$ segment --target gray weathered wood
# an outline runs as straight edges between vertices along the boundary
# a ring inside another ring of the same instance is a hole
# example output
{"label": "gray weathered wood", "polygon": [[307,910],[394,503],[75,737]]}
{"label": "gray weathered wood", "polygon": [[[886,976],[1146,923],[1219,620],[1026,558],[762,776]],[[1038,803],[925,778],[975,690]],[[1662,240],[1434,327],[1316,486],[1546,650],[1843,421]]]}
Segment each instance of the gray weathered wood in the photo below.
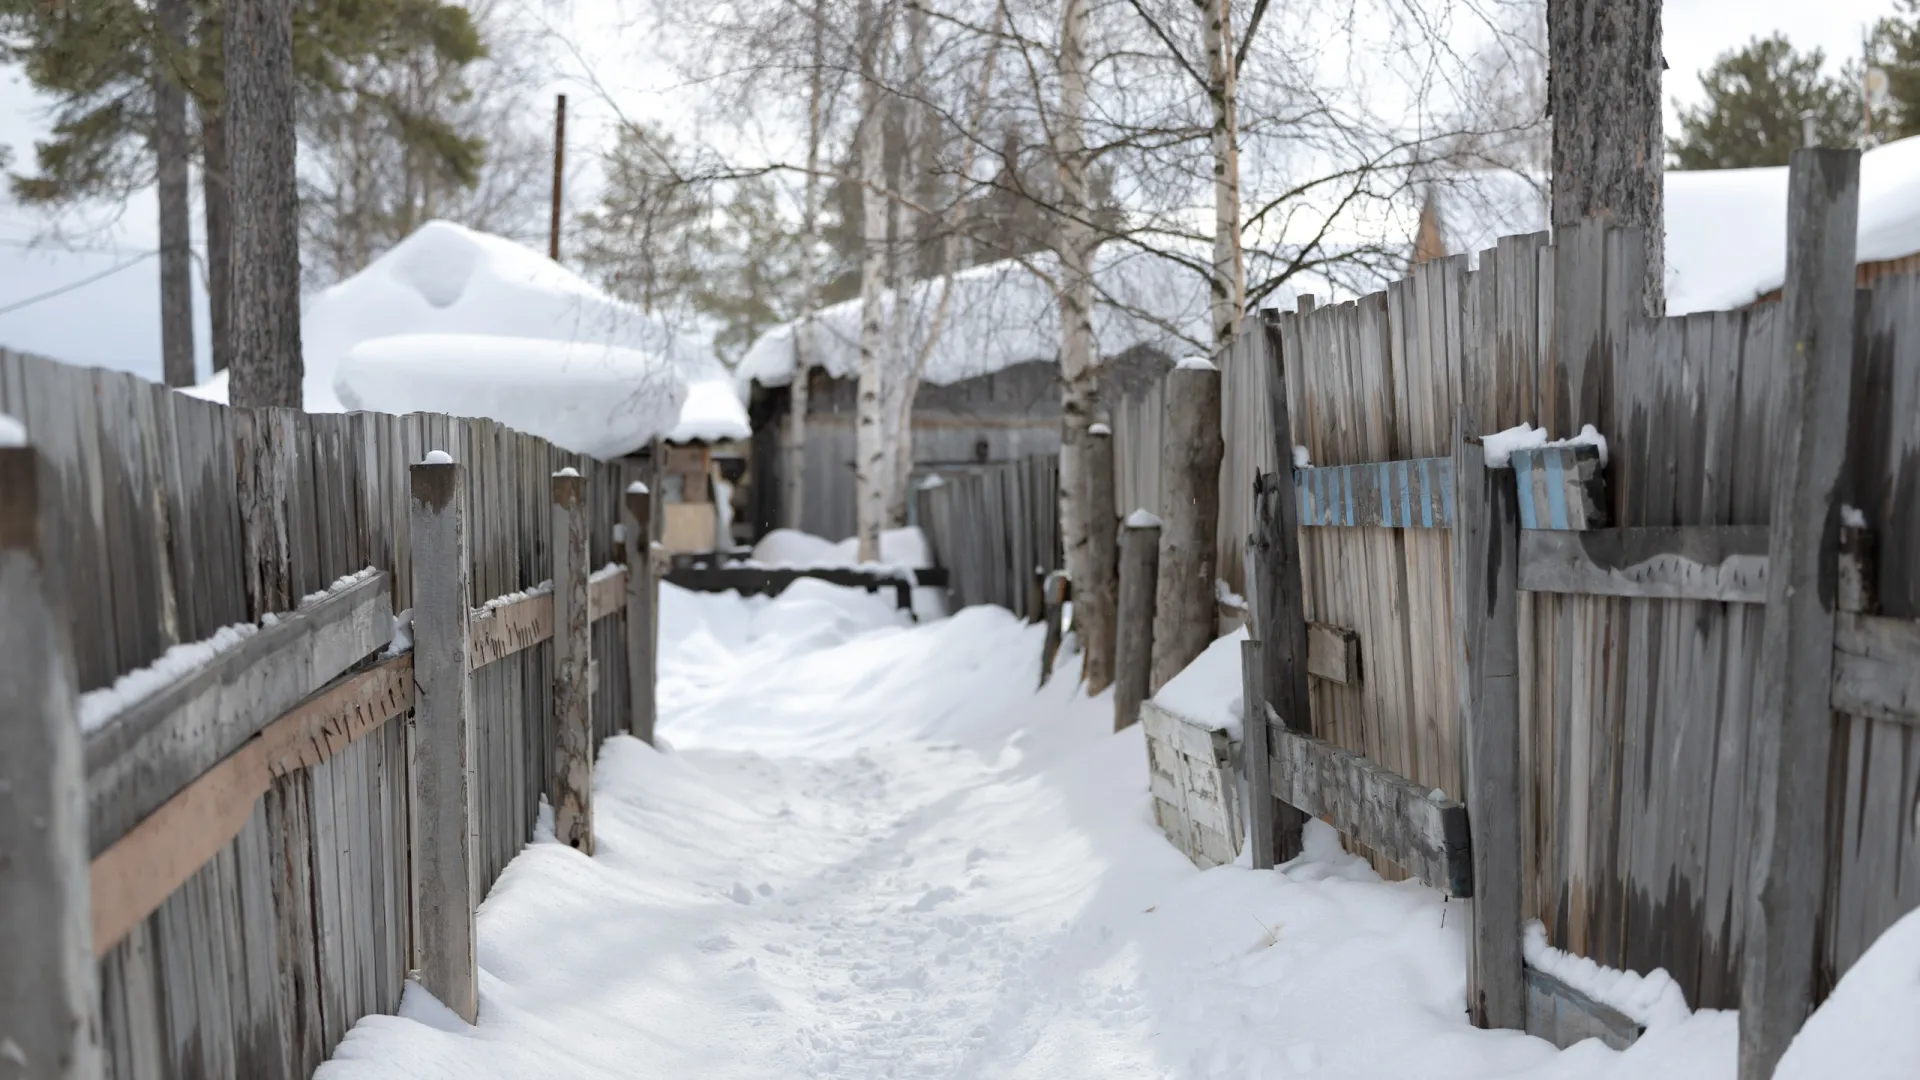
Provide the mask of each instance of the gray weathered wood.
{"label": "gray weathered wood", "polygon": [[1351,629],[1313,621],[1307,625],[1308,644],[1307,671],[1313,676],[1344,685],[1357,684],[1362,676],[1359,635]]}
{"label": "gray weathered wood", "polygon": [[1216,533],[1219,499],[1218,486],[1223,447],[1220,424],[1220,372],[1210,364],[1176,367],[1165,378],[1164,431],[1161,462],[1160,553],[1152,648],[1151,689],[1156,692],[1204,651],[1216,634]]}
{"label": "gray weathered wood", "polygon": [[54,594],[41,515],[40,462],[32,447],[0,447],[0,717],[0,870],[0,1029],[0,1074],[54,1080],[92,1080],[102,1075],[99,1006],[91,931],[85,783],[76,711],[75,670],[66,646],[64,607]]}
{"label": "gray weathered wood", "polygon": [[1581,532],[1523,529],[1520,534],[1519,588],[1531,591],[1632,597],[1752,603],[1766,602],[1768,531],[1765,526],[1665,526],[1598,530]]}
{"label": "gray weathered wood", "polygon": [[1835,610],[1837,605],[1839,481],[1846,450],[1852,355],[1855,248],[1859,198],[1859,152],[1851,150],[1800,150],[1793,153],[1789,185],[1787,278],[1784,289],[1786,379],[1771,527],[1768,592],[1761,670],[1761,705],[1754,723],[1749,753],[1751,886],[1748,898],[1740,1012],[1740,1080],[1766,1080],[1813,1006],[1815,956],[1826,864],[1824,807],[1827,803]]}
{"label": "gray weathered wood", "polygon": [[1299,523],[1306,526],[1329,527],[1448,528],[1453,519],[1451,460],[1446,458],[1417,459],[1351,465],[1302,468],[1290,470]]}
{"label": "gray weathered wood", "polygon": [[272,721],[392,638],[392,614],[388,575],[379,572],[284,615],[184,677],[118,710],[85,737],[90,811],[89,830],[91,849],[96,855]]}
{"label": "gray weathered wood", "polygon": [[590,855],[593,849],[592,773],[594,746],[591,718],[591,644],[589,632],[587,507],[584,479],[571,469],[551,477],[554,627],[552,703],[554,749],[553,788],[555,835],[561,842]]}
{"label": "gray weathered wood", "polygon": [[1087,581],[1074,582],[1075,631],[1081,642],[1084,679],[1088,695],[1098,694],[1112,683],[1116,648],[1115,623],[1118,600],[1118,512],[1116,502],[1113,437],[1109,426],[1097,423],[1090,428],[1083,448],[1083,479],[1086,490],[1085,507],[1088,523]]}
{"label": "gray weathered wood", "polygon": [[[1288,401],[1288,369],[1297,359],[1286,356],[1276,312],[1262,317],[1268,362],[1266,410],[1277,470],[1254,478],[1254,560],[1248,594],[1252,613],[1251,634],[1261,640],[1265,649],[1261,665],[1265,700],[1283,726],[1296,732],[1313,733],[1304,571],[1300,546],[1298,507],[1291,466],[1295,432]],[[1300,855],[1305,816],[1298,809],[1284,804],[1275,811],[1274,857],[1281,862]]]}
{"label": "gray weathered wood", "polygon": [[1579,445],[1513,451],[1510,463],[1519,497],[1519,515],[1523,529],[1584,531],[1603,527],[1609,523],[1603,468],[1597,446]]}
{"label": "gray weathered wood", "polygon": [[1230,742],[1226,731],[1171,712],[1150,701],[1142,704],[1140,715],[1148,750],[1149,789],[1154,801],[1156,821],[1172,843],[1202,868],[1231,863],[1239,854],[1243,834],[1239,795],[1232,766]]}
{"label": "gray weathered wood", "polygon": [[1526,1021],[1526,996],[1521,957],[1522,889],[1518,636],[1516,619],[1519,522],[1516,490],[1507,472],[1487,468],[1478,438],[1468,438],[1468,409],[1461,405],[1456,415],[1454,464],[1456,520],[1451,541],[1456,682],[1466,765],[1466,795],[1473,833],[1473,925],[1469,933],[1468,1012],[1477,1026],[1520,1029]]}
{"label": "gray weathered wood", "polygon": [[477,1020],[477,968],[470,826],[476,802],[471,786],[472,741],[467,626],[470,615],[468,541],[465,518],[464,467],[458,463],[422,463],[410,467],[415,706],[410,753],[414,961],[422,986],[470,1024]]}
{"label": "gray weathered wood", "polygon": [[1467,808],[1372,762],[1363,756],[1338,748],[1322,740],[1273,725],[1271,761],[1273,795],[1309,815],[1326,818],[1337,829],[1396,863],[1417,879],[1454,897],[1474,895],[1473,867],[1469,841]]}
{"label": "gray weathered wood", "polygon": [[1879,616],[1844,613],[1836,617],[1831,705],[1834,710],[1875,719],[1920,725],[1920,622]]}
{"label": "gray weathered wood", "polygon": [[1116,732],[1138,721],[1140,707],[1149,695],[1158,568],[1160,526],[1157,521],[1152,524],[1126,524],[1121,529],[1115,671],[1114,724]]}
{"label": "gray weathered wood", "polygon": [[1592,1037],[1615,1050],[1624,1050],[1635,1042],[1644,1029],[1636,1022],[1617,1010],[1595,1000],[1553,976],[1529,966],[1526,970],[1526,1032],[1564,1049]]}
{"label": "gray weathered wood", "polygon": [[653,743],[654,693],[654,666],[653,609],[660,586],[653,573],[653,544],[647,540],[647,524],[653,520],[652,497],[645,484],[636,481],[628,486],[621,503],[621,527],[627,550],[627,621],[626,625],[628,706],[627,729],[644,742]]}
{"label": "gray weathered wood", "polygon": [[1064,571],[1054,571],[1047,574],[1042,582],[1042,607],[1045,630],[1040,667],[1040,685],[1044,686],[1050,680],[1059,650],[1063,644],[1064,628],[1063,623],[1064,609],[1069,597],[1069,581]]}
{"label": "gray weathered wood", "polygon": [[1257,639],[1242,642],[1243,757],[1246,764],[1244,811],[1247,819],[1251,864],[1254,869],[1272,869],[1276,864],[1276,803],[1272,791],[1268,706],[1265,701],[1265,684],[1261,669],[1264,657],[1264,644]]}

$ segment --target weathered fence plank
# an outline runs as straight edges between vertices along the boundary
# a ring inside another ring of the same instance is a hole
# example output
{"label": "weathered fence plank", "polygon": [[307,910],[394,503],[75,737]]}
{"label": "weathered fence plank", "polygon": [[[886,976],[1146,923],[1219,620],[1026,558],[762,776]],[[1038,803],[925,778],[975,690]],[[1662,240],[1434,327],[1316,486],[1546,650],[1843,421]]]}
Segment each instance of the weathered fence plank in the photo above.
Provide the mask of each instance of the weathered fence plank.
{"label": "weathered fence plank", "polygon": [[1114,727],[1117,732],[1138,721],[1140,706],[1149,697],[1161,525],[1158,519],[1138,509],[1126,521],[1121,529],[1114,697]]}
{"label": "weathered fence plank", "polygon": [[477,1020],[477,970],[470,824],[476,807],[470,780],[473,736],[468,672],[469,556],[463,493],[463,466],[453,461],[424,461],[410,468],[415,705],[409,776],[411,781],[414,960],[422,985],[469,1024]]}
{"label": "weathered fence plank", "polygon": [[1277,803],[1273,796],[1270,749],[1270,710],[1265,700],[1265,681],[1261,670],[1265,651],[1262,641],[1250,638],[1242,643],[1243,758],[1246,763],[1243,812],[1246,817],[1251,867],[1257,870],[1273,868],[1279,860],[1276,840],[1278,824]]}
{"label": "weathered fence plank", "polygon": [[1307,672],[1313,676],[1344,685],[1358,683],[1362,676],[1359,635],[1352,629],[1316,622],[1307,624]]}
{"label": "weathered fence plank", "polygon": [[1535,591],[1648,598],[1684,599],[1763,604],[1766,599],[1768,532],[1766,526],[1666,526],[1570,532],[1522,528],[1520,535],[1520,589]]}
{"label": "weathered fence plank", "polygon": [[1834,710],[1873,719],[1920,725],[1920,621],[1848,613],[1836,617],[1831,705]]}
{"label": "weathered fence plank", "polygon": [[630,693],[628,731],[649,744],[653,743],[655,720],[655,611],[658,588],[652,564],[650,492],[644,482],[634,481],[623,492],[622,529],[627,567],[624,640],[628,659]]}
{"label": "weathered fence plank", "polygon": [[1083,676],[1088,696],[1100,693],[1112,683],[1116,644],[1115,622],[1118,602],[1118,514],[1116,499],[1113,434],[1108,424],[1098,423],[1089,426],[1083,450],[1085,496],[1084,505],[1089,525],[1088,580],[1073,582],[1074,617],[1083,655]]}
{"label": "weathered fence plank", "polygon": [[387,575],[377,573],[283,616],[179,679],[110,713],[85,739],[90,807],[89,833],[92,850],[97,854],[279,715],[391,639],[392,613]]}
{"label": "weathered fence plank", "polygon": [[556,838],[581,852],[593,854],[592,774],[594,747],[591,719],[589,572],[584,479],[571,467],[553,475],[551,480],[554,626],[553,686],[554,760],[553,793]]}
{"label": "weathered fence plank", "polygon": [[1601,528],[1609,523],[1603,467],[1597,446],[1579,445],[1513,451],[1510,462],[1518,487],[1520,523],[1524,529],[1580,531]]}
{"label": "weathered fence plank", "polygon": [[1825,821],[1815,808],[1826,806],[1838,560],[1839,481],[1846,450],[1851,375],[1855,249],[1859,201],[1859,152],[1851,150],[1797,150],[1790,166],[1788,268],[1783,303],[1787,318],[1787,372],[1771,535],[1760,707],[1750,754],[1753,788],[1751,833],[1753,890],[1749,895],[1740,1015],[1739,1072],[1742,1080],[1765,1080],[1812,1008],[1814,964],[1825,863]]}
{"label": "weathered fence plank", "polygon": [[1424,458],[1411,460],[1293,469],[1300,525],[1317,527],[1449,528],[1453,521],[1451,458]]}
{"label": "weathered fence plank", "polygon": [[66,647],[65,618],[48,561],[47,536],[41,517],[41,464],[31,446],[0,447],[0,713],[7,719],[0,723],[0,912],[0,1042],[16,1075],[53,1080],[93,1080],[102,1075],[99,1006],[91,931],[84,771],[76,710],[76,673]]}
{"label": "weathered fence plank", "polygon": [[1517,597],[1518,495],[1506,471],[1487,469],[1479,440],[1468,437],[1468,411],[1459,407],[1453,468],[1458,514],[1452,536],[1456,674],[1462,740],[1466,749],[1466,797],[1472,826],[1473,924],[1469,935],[1468,980],[1469,1013],[1477,1026],[1522,1029],[1527,1018],[1521,949],[1522,865]]}
{"label": "weathered fence plank", "polygon": [[1204,651],[1216,634],[1216,530],[1218,519],[1218,478],[1223,452],[1220,424],[1220,371],[1206,361],[1184,361],[1166,376],[1162,485],[1160,548],[1152,648],[1151,691],[1156,692]]}

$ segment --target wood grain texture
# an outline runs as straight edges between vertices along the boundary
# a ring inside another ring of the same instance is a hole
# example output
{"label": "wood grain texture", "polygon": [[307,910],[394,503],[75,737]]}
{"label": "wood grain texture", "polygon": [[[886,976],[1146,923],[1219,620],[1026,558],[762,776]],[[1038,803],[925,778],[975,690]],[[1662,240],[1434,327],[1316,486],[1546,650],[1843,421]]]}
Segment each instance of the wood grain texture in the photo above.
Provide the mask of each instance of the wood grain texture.
{"label": "wood grain texture", "polygon": [[1682,599],[1740,603],[1765,603],[1768,533],[1765,526],[1664,526],[1573,532],[1523,529],[1520,535],[1520,588],[1535,591],[1659,599]]}
{"label": "wood grain texture", "polygon": [[1362,676],[1360,642],[1358,633],[1351,629],[1317,622],[1307,624],[1307,672],[1313,676],[1344,685],[1359,683]]}
{"label": "wood grain texture", "polygon": [[1263,643],[1253,638],[1243,642],[1241,650],[1244,712],[1243,757],[1246,763],[1243,805],[1247,821],[1251,865],[1254,870],[1272,869],[1279,860],[1277,807],[1281,805],[1272,796],[1269,723],[1271,714],[1265,700],[1265,682],[1261,668],[1265,656]]}
{"label": "wood grain texture", "polygon": [[1215,542],[1219,502],[1218,482],[1223,446],[1220,424],[1220,372],[1211,366],[1175,369],[1166,376],[1165,435],[1161,458],[1160,557],[1154,613],[1151,689],[1155,693],[1193,660],[1214,640],[1217,557]]}
{"label": "wood grain texture", "polygon": [[1788,353],[1785,407],[1773,504],[1760,708],[1749,761],[1754,777],[1751,834],[1753,892],[1749,894],[1740,1016],[1739,1074],[1743,1080],[1765,1080],[1813,1005],[1814,967],[1825,861],[1825,822],[1808,808],[1826,805],[1838,568],[1838,487],[1846,452],[1853,334],[1853,270],[1859,198],[1858,151],[1796,150],[1790,170],[1787,279],[1784,289]]}
{"label": "wood grain texture", "polygon": [[653,740],[656,711],[656,679],[655,670],[657,647],[654,632],[658,587],[651,565],[651,549],[646,524],[651,521],[650,493],[643,483],[637,491],[629,487],[623,494],[622,511],[623,540],[628,571],[626,583],[624,641],[628,659],[629,701],[628,731],[651,745]]}
{"label": "wood grain texture", "polygon": [[86,737],[91,845],[96,854],[285,711],[390,639],[392,618],[389,582],[379,573],[286,614],[182,678],[120,710]]}
{"label": "wood grain texture", "polygon": [[1520,932],[1523,916],[1518,664],[1517,589],[1519,522],[1518,494],[1504,473],[1487,468],[1481,445],[1466,435],[1471,421],[1464,405],[1457,414],[1454,471],[1458,515],[1452,537],[1456,672],[1460,724],[1466,748],[1466,796],[1473,829],[1473,922],[1468,939],[1468,1012],[1477,1026],[1519,1029],[1525,1027],[1527,994],[1522,969]]}
{"label": "wood grain texture", "polygon": [[1154,627],[1154,610],[1157,588],[1160,525],[1125,524],[1121,530],[1114,699],[1114,727],[1117,732],[1140,720],[1140,708],[1149,696]]}
{"label": "wood grain texture", "polygon": [[1322,527],[1373,527],[1445,529],[1453,523],[1451,461],[1445,457],[1293,469],[1300,525]]}
{"label": "wood grain texture", "polygon": [[1203,869],[1233,862],[1238,856],[1244,834],[1237,781],[1232,765],[1230,744],[1226,732],[1167,711],[1149,700],[1141,706],[1140,717],[1148,747],[1149,789],[1154,799],[1156,821],[1173,844]]}
{"label": "wood grain texture", "polygon": [[1614,1050],[1624,1050],[1637,1041],[1644,1028],[1619,1011],[1595,1000],[1552,975],[1528,966],[1525,972],[1526,1005],[1525,1032],[1565,1049],[1587,1039],[1597,1039]]}
{"label": "wood grain texture", "polygon": [[1116,502],[1113,435],[1109,426],[1089,430],[1083,450],[1085,495],[1084,504],[1088,522],[1087,581],[1075,582],[1074,627],[1083,647],[1083,676],[1089,696],[1100,693],[1112,683],[1116,640],[1115,622],[1118,602],[1118,543],[1119,515]]}
{"label": "wood grain texture", "polygon": [[85,782],[76,711],[76,678],[64,631],[64,611],[55,594],[41,518],[42,465],[33,447],[0,447],[0,612],[0,710],[8,719],[0,728],[0,908],[7,913],[0,927],[0,1032],[5,1030],[11,1070],[24,1077],[88,1080],[101,1075],[99,1002],[89,919]]}
{"label": "wood grain texture", "polygon": [[584,479],[578,475],[555,474],[551,481],[551,519],[553,562],[553,679],[554,769],[552,782],[556,838],[571,847],[591,856],[593,849],[592,771],[595,746],[591,726],[591,701],[588,581],[589,576]]}
{"label": "wood grain texture", "polygon": [[1920,725],[1920,622],[1872,615],[1840,614],[1835,623],[1831,705],[1834,711],[1884,721]]}
{"label": "wood grain texture", "polygon": [[1421,881],[1452,896],[1468,897],[1474,894],[1473,870],[1465,807],[1355,754],[1313,737],[1274,727],[1271,767],[1274,796],[1307,813],[1327,819],[1344,834],[1393,860]]}
{"label": "wood grain texture", "polygon": [[469,569],[462,464],[420,464],[410,467],[410,518],[412,550],[415,713],[409,775],[412,782],[412,921],[415,928],[414,963],[423,986],[469,1024],[476,1020],[478,1005],[471,834],[475,805],[471,784],[473,731],[468,672]]}
{"label": "wood grain texture", "polygon": [[1518,450],[1511,453],[1510,466],[1517,486],[1521,526],[1526,529],[1583,531],[1605,527],[1609,523],[1607,494],[1599,448],[1585,445]]}

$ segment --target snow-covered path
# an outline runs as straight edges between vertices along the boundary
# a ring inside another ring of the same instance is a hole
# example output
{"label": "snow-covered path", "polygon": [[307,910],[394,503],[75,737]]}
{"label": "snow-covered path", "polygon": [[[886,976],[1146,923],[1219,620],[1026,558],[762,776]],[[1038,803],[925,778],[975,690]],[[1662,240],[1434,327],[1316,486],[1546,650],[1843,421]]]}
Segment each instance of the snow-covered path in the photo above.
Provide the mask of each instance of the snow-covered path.
{"label": "snow-covered path", "polygon": [[597,853],[591,860],[542,837],[511,864],[480,911],[481,1021],[469,1029],[412,985],[399,1017],[364,1018],[318,1075],[323,1078],[748,1077],[1633,1077],[1732,1077],[1734,1017],[1706,1012],[1648,1035],[1624,1056],[1590,1043],[1564,1053],[1517,1033],[1474,1031],[1462,1018],[1461,908],[1414,884],[1384,884],[1319,831],[1308,860],[1284,873],[1193,869],[1149,823],[1139,733],[1110,734],[1110,702],[1079,695],[1072,666],[1036,695],[1038,632],[991,608],[911,627],[864,594],[803,582],[774,602],[665,591],[661,753],[627,737],[606,744],[596,773]]}

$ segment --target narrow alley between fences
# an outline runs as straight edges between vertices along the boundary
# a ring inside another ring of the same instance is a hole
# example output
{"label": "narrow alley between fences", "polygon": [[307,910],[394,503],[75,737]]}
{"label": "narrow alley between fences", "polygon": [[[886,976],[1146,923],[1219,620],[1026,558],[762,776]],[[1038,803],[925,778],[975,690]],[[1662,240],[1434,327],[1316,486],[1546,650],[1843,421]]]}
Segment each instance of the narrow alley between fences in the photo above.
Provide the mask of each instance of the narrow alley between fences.
{"label": "narrow alley between fences", "polygon": [[545,811],[539,836],[508,867],[479,911],[480,1022],[470,1029],[412,983],[397,1015],[362,1018],[318,1075],[326,1080],[440,1077],[1424,1077],[1731,1077],[1735,1014],[1703,1010],[1651,1029],[1624,1055],[1590,1041],[1564,1052],[1519,1032],[1472,1029],[1463,1013],[1465,908],[1414,882],[1385,883],[1318,825],[1301,862],[1272,874],[1231,866],[1198,872],[1152,824],[1140,726],[1113,735],[1111,700],[1080,693],[1074,657],[1036,694],[1042,629],[989,606],[914,625],[885,598],[804,580],[774,600],[662,589],[661,750],[621,735],[604,745],[596,775],[598,851],[590,858],[554,841]]}

